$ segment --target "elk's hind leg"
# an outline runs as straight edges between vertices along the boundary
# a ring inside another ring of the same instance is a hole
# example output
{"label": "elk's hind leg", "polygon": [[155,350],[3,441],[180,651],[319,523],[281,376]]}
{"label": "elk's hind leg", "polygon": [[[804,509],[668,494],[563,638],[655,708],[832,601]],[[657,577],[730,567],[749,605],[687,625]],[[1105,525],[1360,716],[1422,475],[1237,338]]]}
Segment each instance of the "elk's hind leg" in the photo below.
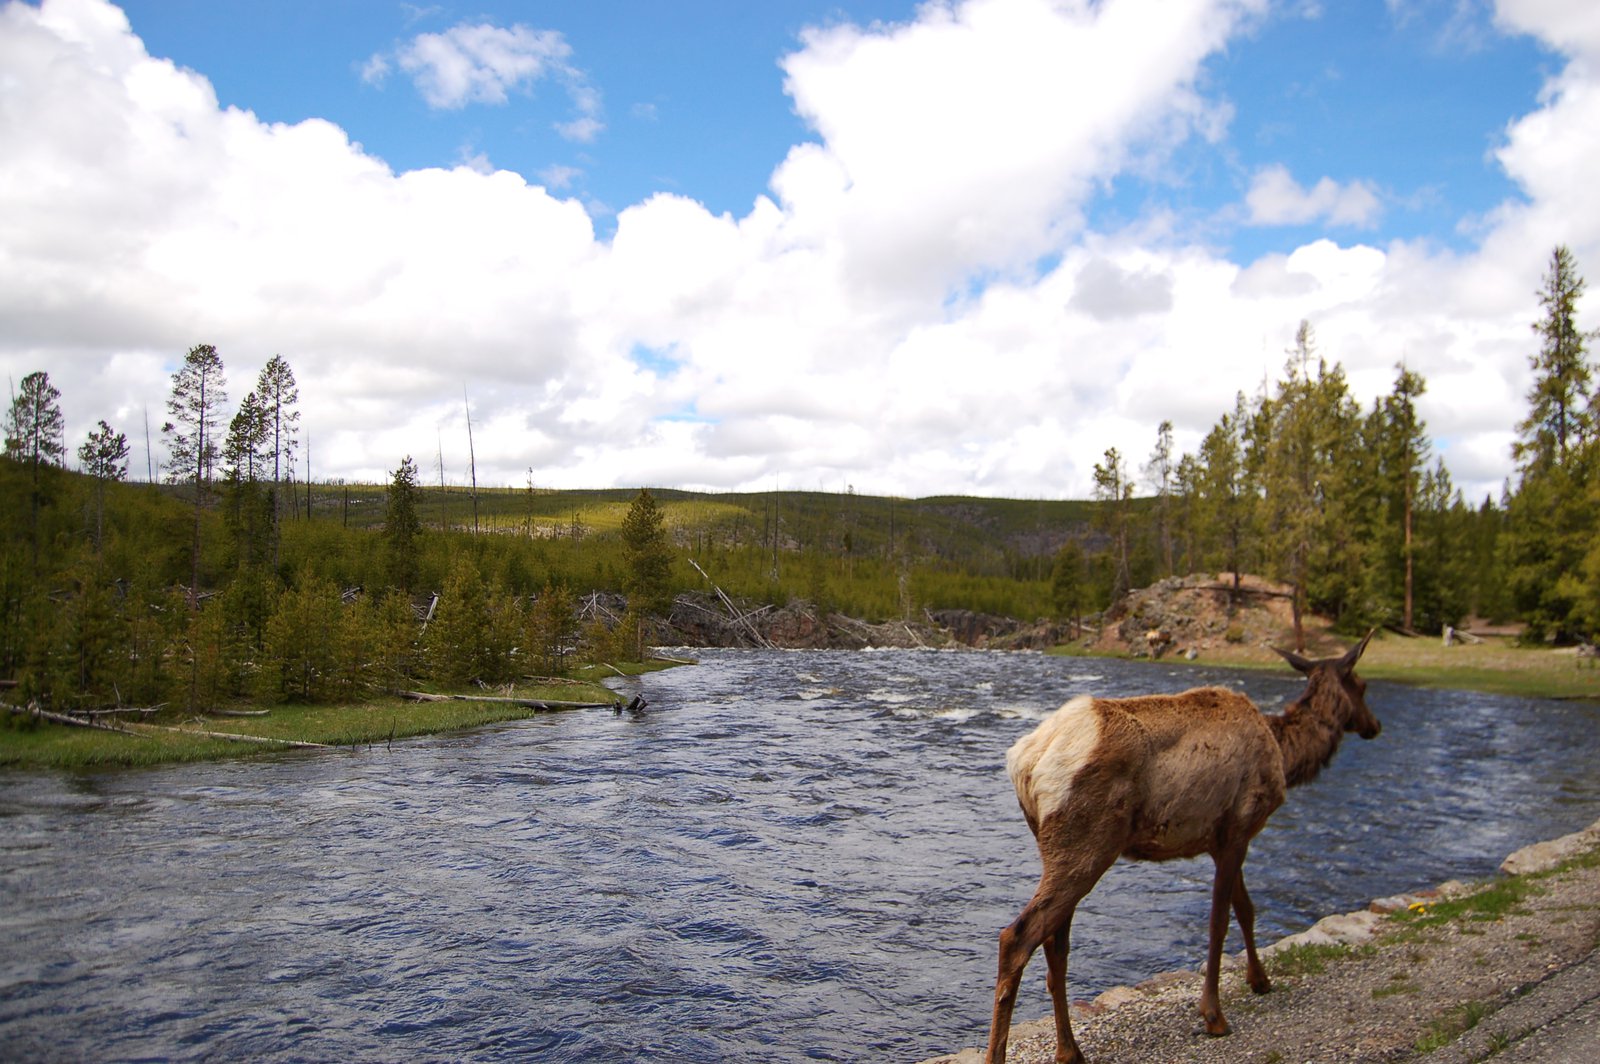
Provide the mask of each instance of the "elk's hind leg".
{"label": "elk's hind leg", "polygon": [[1257,954],[1254,932],[1254,908],[1247,891],[1241,866],[1236,876],[1233,897],[1233,909],[1239,925],[1247,954],[1247,981],[1255,994],[1264,994],[1271,991],[1272,985]]}
{"label": "elk's hind leg", "polygon": [[1048,965],[1047,986],[1051,997],[1057,1037],[1057,1064],[1075,1064],[1084,1060],[1071,1031],[1066,993],[1067,967],[1071,923],[1073,913],[1069,912],[1064,923],[1054,936],[1047,938],[1043,945]]}
{"label": "elk's hind leg", "polygon": [[[1015,921],[1000,933],[998,971],[986,1064],[1003,1064],[1006,1055],[1011,1019],[1024,968],[1036,949],[1047,943],[1046,951],[1051,967],[1053,995],[1057,960],[1056,945],[1061,944],[1063,952],[1059,958],[1064,992],[1064,941],[1059,937],[1061,930],[1070,925],[1071,916],[1080,895],[1065,895],[1047,890],[1044,883],[1039,889]],[[1072,1062],[1081,1061],[1068,1027],[1065,1042],[1075,1056],[1061,1056],[1063,1047],[1058,1037],[1058,1060]],[[1065,1013],[1057,1013],[1058,1031],[1065,1021]]]}

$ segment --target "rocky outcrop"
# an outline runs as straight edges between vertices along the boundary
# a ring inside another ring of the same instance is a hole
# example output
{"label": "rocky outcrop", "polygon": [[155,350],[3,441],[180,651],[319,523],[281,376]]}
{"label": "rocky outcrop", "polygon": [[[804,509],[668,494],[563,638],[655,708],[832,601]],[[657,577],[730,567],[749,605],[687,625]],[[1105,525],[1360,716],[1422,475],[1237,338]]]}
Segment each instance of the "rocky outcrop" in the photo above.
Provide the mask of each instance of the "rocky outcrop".
{"label": "rocky outcrop", "polygon": [[1196,655],[1224,644],[1258,646],[1281,641],[1292,626],[1289,588],[1251,575],[1241,576],[1236,594],[1231,572],[1172,577],[1126,595],[1106,612],[1102,630],[1092,644],[1095,651],[1159,657],[1174,654]]}

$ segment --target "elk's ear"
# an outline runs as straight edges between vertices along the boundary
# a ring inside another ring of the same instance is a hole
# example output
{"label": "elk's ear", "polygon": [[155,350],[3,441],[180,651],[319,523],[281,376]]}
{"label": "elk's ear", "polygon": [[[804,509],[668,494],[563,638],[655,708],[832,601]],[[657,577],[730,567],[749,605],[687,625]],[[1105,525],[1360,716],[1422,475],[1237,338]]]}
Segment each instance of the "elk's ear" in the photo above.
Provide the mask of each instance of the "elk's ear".
{"label": "elk's ear", "polygon": [[1365,637],[1340,660],[1338,668],[1341,673],[1348,673],[1358,662],[1376,631],[1376,627],[1369,631]]}
{"label": "elk's ear", "polygon": [[1303,674],[1309,675],[1315,663],[1294,652],[1276,647],[1271,648],[1281,656],[1294,668]]}

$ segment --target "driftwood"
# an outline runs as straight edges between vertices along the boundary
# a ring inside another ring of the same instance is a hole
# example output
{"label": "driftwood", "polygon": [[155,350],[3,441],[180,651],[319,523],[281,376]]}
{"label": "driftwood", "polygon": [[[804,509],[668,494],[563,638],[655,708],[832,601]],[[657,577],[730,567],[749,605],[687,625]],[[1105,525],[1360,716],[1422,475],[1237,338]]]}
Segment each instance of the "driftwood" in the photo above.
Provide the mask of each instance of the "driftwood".
{"label": "driftwood", "polygon": [[212,709],[208,711],[211,715],[234,717],[264,717],[270,715],[270,710],[244,710],[222,709]]}
{"label": "driftwood", "polygon": [[409,701],[422,702],[436,702],[457,701],[510,704],[532,709],[550,709],[607,708],[617,704],[612,702],[593,702],[522,698],[480,695],[442,694],[405,690],[390,690],[391,694]]}

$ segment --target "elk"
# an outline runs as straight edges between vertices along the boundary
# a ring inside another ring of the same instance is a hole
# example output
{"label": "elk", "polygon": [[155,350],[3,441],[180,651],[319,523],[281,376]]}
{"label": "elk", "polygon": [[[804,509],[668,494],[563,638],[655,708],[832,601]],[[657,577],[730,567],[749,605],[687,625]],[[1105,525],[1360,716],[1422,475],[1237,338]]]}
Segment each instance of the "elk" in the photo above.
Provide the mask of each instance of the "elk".
{"label": "elk", "polygon": [[1208,1035],[1228,1035],[1218,993],[1219,966],[1231,908],[1239,923],[1247,955],[1247,982],[1258,995],[1272,989],[1254,942],[1254,909],[1241,873],[1249,843],[1284,800],[1286,788],[1309,782],[1331,761],[1346,731],[1370,740],[1382,727],[1364,702],[1366,684],[1353,670],[1371,638],[1371,632],[1344,656],[1313,661],[1287,651],[1276,651],[1307,679],[1303,694],[1279,716],[1264,716],[1246,696],[1222,687],[1197,688],[1178,694],[1113,699],[1081,696],[1069,701],[1011,747],[1005,763],[1026,820],[1037,841],[1043,868],[1038,888],[1015,921],[1000,933],[998,974],[986,1062],[1004,1063],[1011,1017],[1024,967],[1041,945],[1048,964],[1047,985],[1054,1009],[1058,1064],[1080,1064],[1084,1058],[1072,1035],[1065,994],[1069,933],[1076,906],[1117,859],[1158,861],[1209,854],[1215,865],[1207,960],[1199,1008]]}

